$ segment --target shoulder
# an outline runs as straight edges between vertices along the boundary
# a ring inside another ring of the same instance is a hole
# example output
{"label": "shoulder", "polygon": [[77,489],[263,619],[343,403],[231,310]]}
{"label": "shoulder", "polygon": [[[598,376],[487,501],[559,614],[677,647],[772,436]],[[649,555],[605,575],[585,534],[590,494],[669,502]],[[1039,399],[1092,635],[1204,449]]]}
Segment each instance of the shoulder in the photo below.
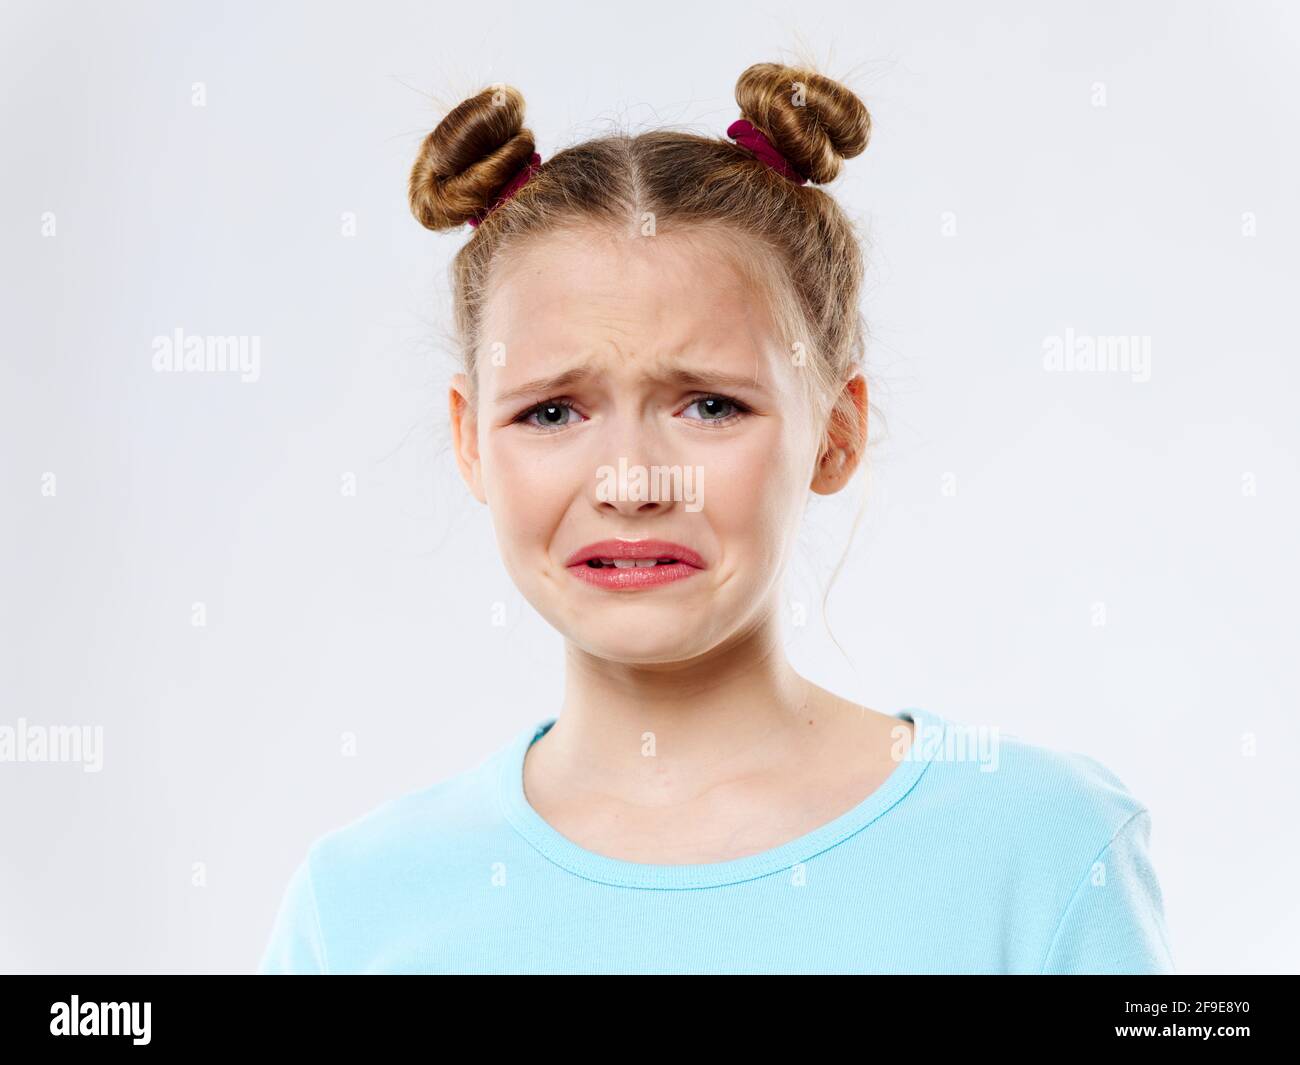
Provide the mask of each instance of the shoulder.
{"label": "shoulder", "polygon": [[261,973],[352,971],[364,962],[367,944],[382,940],[386,930],[420,913],[439,890],[454,890],[458,877],[466,876],[467,856],[484,847],[492,847],[504,822],[497,800],[499,772],[512,745],[505,746],[459,774],[379,804],[362,815],[315,838],[300,857],[286,885],[260,965]]}
{"label": "shoulder", "polygon": [[1149,852],[1153,821],[1148,806],[1107,763],[1091,755],[1034,742],[1000,729],[974,726],[928,716],[917,730],[917,756],[926,760],[912,808],[927,828],[942,836],[943,852],[952,863],[973,862],[996,885],[999,899],[1010,900],[1018,939],[1030,953],[1016,960],[1017,972],[1168,972],[1173,970],[1160,887]]}
{"label": "shoulder", "polygon": [[927,714],[918,720],[915,755],[926,762],[909,804],[923,823],[942,835],[946,849],[964,860],[998,867],[1001,881],[1016,885],[1059,913],[1084,877],[1115,840],[1140,836],[1139,829],[1149,828],[1150,816],[1147,805],[1105,761],[1084,753],[1036,742],[996,726],[975,725]]}
{"label": "shoulder", "polygon": [[919,720],[915,738],[917,756],[928,762],[925,775],[930,802],[958,807],[974,826],[1008,832],[1017,837],[1069,841],[1075,853],[1097,852],[1136,816],[1148,813],[1146,805],[1106,763],[1090,755],[1034,742],[996,726],[968,724],[927,714]]}
{"label": "shoulder", "polygon": [[360,816],[315,838],[307,852],[307,862],[317,883],[352,874],[371,875],[376,868],[399,866],[413,858],[423,859],[487,830],[499,817],[496,790],[504,748],[480,760],[476,765],[446,779],[384,801]]}

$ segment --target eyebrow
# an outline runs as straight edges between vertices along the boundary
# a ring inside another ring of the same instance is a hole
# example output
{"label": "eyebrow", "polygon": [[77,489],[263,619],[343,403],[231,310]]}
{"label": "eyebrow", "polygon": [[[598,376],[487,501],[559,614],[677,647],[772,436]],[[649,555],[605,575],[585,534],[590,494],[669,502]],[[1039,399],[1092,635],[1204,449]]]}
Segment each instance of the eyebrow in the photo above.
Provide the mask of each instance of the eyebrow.
{"label": "eyebrow", "polygon": [[[495,402],[505,403],[540,394],[547,395],[562,391],[574,385],[583,383],[600,376],[597,372],[586,367],[578,367],[557,374],[535,380],[496,395]],[[765,391],[757,379],[757,375],[745,376],[711,372],[698,372],[683,368],[675,368],[653,377],[663,382],[702,389],[711,387],[726,388],[747,388]]]}

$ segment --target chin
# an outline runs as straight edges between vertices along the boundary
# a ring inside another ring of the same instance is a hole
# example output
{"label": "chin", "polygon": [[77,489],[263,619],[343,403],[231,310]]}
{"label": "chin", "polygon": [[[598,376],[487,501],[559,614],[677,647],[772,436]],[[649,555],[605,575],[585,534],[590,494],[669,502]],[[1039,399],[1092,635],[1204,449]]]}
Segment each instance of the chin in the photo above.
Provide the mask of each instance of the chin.
{"label": "chin", "polygon": [[583,624],[565,632],[566,639],[596,658],[633,665],[665,664],[686,661],[705,653],[709,648],[699,634],[685,630],[680,617],[650,621],[643,617],[596,622],[595,618],[586,618]]}

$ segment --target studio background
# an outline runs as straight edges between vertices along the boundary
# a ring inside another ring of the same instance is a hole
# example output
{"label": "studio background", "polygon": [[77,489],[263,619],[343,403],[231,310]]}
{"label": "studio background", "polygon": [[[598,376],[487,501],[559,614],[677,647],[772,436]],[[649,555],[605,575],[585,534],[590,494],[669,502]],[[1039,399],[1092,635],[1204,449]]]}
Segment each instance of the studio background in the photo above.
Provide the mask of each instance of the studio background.
{"label": "studio background", "polygon": [[[519,87],[543,158],[592,134],[670,125],[720,137],[737,114],[732,88],[745,66],[806,52],[860,93],[874,117],[871,144],[829,188],[869,236],[868,365],[877,422],[867,481],[811,506],[788,589],[787,640],[797,669],[840,694],[886,713],[913,705],[1103,761],[1153,813],[1152,847],[1179,972],[1296,972],[1300,949],[1296,671],[1300,441],[1295,313],[1300,239],[1300,11],[1281,3],[817,3],[495,4],[139,3],[3,3],[0,74],[4,166],[0,171],[0,725],[102,727],[102,770],[69,763],[0,762],[0,969],[11,972],[248,972],[256,965],[287,877],[313,839],[396,797],[465,770],[560,705],[562,642],[518,595],[498,559],[488,513],[464,489],[447,446],[448,262],[472,231],[432,235],[410,217],[404,186],[419,143],[448,107],[495,80]],[[259,375],[155,372],[154,338],[175,333],[258,337]],[[1142,337],[1150,374],[1046,369],[1051,337]],[[821,601],[865,488],[869,504],[821,620]]]}

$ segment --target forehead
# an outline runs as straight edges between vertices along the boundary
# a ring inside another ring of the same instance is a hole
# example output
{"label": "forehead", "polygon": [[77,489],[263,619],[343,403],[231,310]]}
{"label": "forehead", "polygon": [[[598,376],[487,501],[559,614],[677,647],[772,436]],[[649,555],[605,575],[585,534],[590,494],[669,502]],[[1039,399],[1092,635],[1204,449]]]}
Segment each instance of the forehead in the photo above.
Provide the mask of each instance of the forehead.
{"label": "forehead", "polygon": [[687,347],[717,352],[718,358],[752,357],[773,345],[776,334],[761,281],[735,261],[745,249],[706,235],[629,237],[578,229],[533,240],[510,257],[494,275],[480,334],[483,344],[501,343],[508,354],[504,368],[563,355],[567,360],[594,349],[607,349],[650,357],[666,357]]}

